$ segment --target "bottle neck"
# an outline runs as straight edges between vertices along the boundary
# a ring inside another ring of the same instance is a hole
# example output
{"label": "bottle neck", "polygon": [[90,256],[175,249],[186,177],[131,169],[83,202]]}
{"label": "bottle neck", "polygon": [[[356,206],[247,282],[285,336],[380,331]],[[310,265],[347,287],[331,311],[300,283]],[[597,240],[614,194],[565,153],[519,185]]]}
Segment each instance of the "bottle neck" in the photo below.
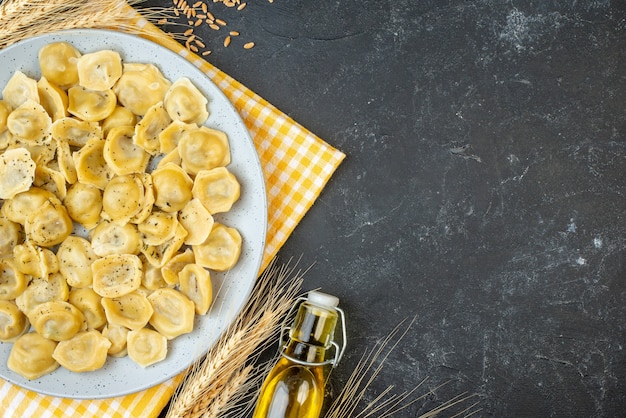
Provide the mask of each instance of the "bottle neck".
{"label": "bottle neck", "polygon": [[333,338],[338,316],[336,309],[322,307],[304,301],[300,306],[289,334],[289,340],[284,349],[283,354],[287,357],[298,362],[307,363],[323,363],[326,359],[326,352]]}

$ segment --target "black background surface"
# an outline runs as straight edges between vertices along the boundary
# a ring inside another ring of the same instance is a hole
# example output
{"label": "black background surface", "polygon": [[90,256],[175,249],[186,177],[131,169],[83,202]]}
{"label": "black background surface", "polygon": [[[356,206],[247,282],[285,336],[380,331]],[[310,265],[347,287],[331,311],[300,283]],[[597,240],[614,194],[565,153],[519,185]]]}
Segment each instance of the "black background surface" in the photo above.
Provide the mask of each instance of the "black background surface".
{"label": "black background surface", "polygon": [[[242,12],[205,0],[211,11],[229,24],[218,32],[203,25],[195,30],[212,52],[207,59],[348,156],[279,254],[280,260],[299,259],[302,267],[313,265],[306,275],[304,290],[318,288],[338,296],[348,319],[349,346],[344,361],[332,374],[331,391],[336,394],[365,350],[372,347],[405,318],[417,319],[388,359],[382,373],[365,397],[368,401],[390,384],[398,392],[411,389],[426,377],[418,396],[448,381],[447,385],[396,415],[415,418],[459,393],[477,394],[481,417],[619,417],[626,411],[626,183],[626,4],[622,1],[562,1],[274,0],[251,0]],[[222,44],[227,29],[241,32],[226,49]],[[170,0],[155,0],[147,4],[171,6]],[[257,43],[251,51],[241,48],[248,40]],[[179,33],[186,28],[167,27]]]}

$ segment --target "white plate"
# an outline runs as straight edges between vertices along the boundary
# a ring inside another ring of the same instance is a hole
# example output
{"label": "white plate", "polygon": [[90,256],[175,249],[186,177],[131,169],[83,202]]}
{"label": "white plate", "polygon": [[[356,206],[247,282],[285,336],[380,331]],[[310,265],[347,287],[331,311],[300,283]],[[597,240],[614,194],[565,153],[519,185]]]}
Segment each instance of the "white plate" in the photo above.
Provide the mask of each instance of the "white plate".
{"label": "white plate", "polygon": [[180,56],[159,45],[135,36],[112,31],[87,29],[64,31],[25,40],[0,51],[0,92],[16,69],[38,80],[40,73],[37,57],[41,47],[52,42],[67,41],[84,53],[105,49],[112,49],[120,53],[124,61],[152,63],[158,66],[166,77],[173,81],[182,76],[188,77],[208,97],[210,116],[206,125],[226,132],[230,141],[232,161],[228,168],[241,182],[241,198],[227,214],[215,217],[218,221],[238,229],[243,239],[241,258],[229,273],[212,274],[215,300],[207,316],[197,316],[195,329],[192,333],[181,336],[168,343],[168,354],[166,360],[143,369],[128,358],[108,358],[105,367],[97,371],[84,373],[73,373],[61,368],[37,380],[29,381],[8,369],[6,363],[11,347],[10,343],[0,343],[0,377],[29,390],[58,397],[92,399],[115,397],[147,389],[182,372],[214,343],[242,308],[249,296],[260,268],[264,247],[267,222],[267,204],[262,170],[255,147],[243,122],[233,106],[215,84],[193,65]]}

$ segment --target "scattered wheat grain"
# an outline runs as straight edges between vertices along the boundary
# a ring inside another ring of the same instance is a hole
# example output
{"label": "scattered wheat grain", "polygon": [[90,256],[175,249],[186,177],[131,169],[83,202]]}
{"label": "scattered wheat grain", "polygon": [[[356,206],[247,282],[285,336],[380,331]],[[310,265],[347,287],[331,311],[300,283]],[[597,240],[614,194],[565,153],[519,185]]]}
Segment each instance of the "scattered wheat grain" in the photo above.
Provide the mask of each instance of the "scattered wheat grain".
{"label": "scattered wheat grain", "polygon": [[241,3],[237,8],[237,10],[241,11],[242,10],[246,7],[247,3]]}
{"label": "scattered wheat grain", "polygon": [[214,15],[211,12],[207,11],[206,13],[208,21],[209,20],[214,21],[215,19]]}
{"label": "scattered wheat grain", "polygon": [[209,27],[214,30],[219,30],[220,28],[221,27],[217,25],[212,23],[213,24],[209,24]]}
{"label": "scattered wheat grain", "polygon": [[196,8],[201,6],[202,2],[200,1],[197,2],[192,5],[192,7]]}
{"label": "scattered wheat grain", "polygon": [[203,54],[200,55],[205,56],[206,56],[210,55],[212,51],[208,50],[205,51],[201,53]]}
{"label": "scattered wheat grain", "polygon": [[244,49],[252,49],[255,45],[255,43],[253,42],[249,42],[243,45]]}
{"label": "scattered wheat grain", "polygon": [[224,40],[223,45],[225,46],[223,47],[228,47],[230,45],[231,41],[231,37],[229,36],[227,36]]}
{"label": "scattered wheat grain", "polygon": [[238,36],[239,34],[239,32],[235,31],[231,31],[228,33],[232,36]]}
{"label": "scattered wheat grain", "polygon": [[205,48],[207,46],[200,40],[196,39],[195,41],[194,39],[194,42],[197,46],[201,48]]}
{"label": "scattered wheat grain", "polygon": [[183,34],[183,35],[187,37],[191,35],[193,32],[193,28],[190,28],[186,30]]}
{"label": "scattered wheat grain", "polygon": [[225,21],[221,19],[215,19],[215,21],[218,25],[222,26],[226,26],[227,25],[226,21]]}

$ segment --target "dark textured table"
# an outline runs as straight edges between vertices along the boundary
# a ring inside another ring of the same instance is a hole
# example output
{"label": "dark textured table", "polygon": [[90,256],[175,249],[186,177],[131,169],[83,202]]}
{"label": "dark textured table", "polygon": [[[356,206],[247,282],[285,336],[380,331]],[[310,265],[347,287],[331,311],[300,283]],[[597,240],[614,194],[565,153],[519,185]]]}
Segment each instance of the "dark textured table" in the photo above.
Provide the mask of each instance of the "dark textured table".
{"label": "dark textured table", "polygon": [[[349,346],[345,359],[332,375],[331,390],[336,394],[363,353],[405,319],[417,317],[408,333],[391,353],[380,376],[367,393],[368,401],[389,384],[399,393],[429,378],[414,394],[420,395],[444,383],[448,384],[396,415],[413,418],[460,393],[477,394],[479,417],[617,417],[626,414],[626,5],[624,1],[540,2],[535,1],[299,0],[251,0],[243,11],[207,1],[210,11],[227,22],[226,28],[215,32],[205,25],[196,29],[212,53],[206,58],[348,156],[279,254],[282,261],[301,257],[300,265],[308,268],[304,289],[320,288],[339,297],[348,319]],[[226,30],[240,31],[227,48],[222,45]],[[248,40],[256,43],[250,51],[241,47]],[[170,6],[170,1],[149,2]]]}

